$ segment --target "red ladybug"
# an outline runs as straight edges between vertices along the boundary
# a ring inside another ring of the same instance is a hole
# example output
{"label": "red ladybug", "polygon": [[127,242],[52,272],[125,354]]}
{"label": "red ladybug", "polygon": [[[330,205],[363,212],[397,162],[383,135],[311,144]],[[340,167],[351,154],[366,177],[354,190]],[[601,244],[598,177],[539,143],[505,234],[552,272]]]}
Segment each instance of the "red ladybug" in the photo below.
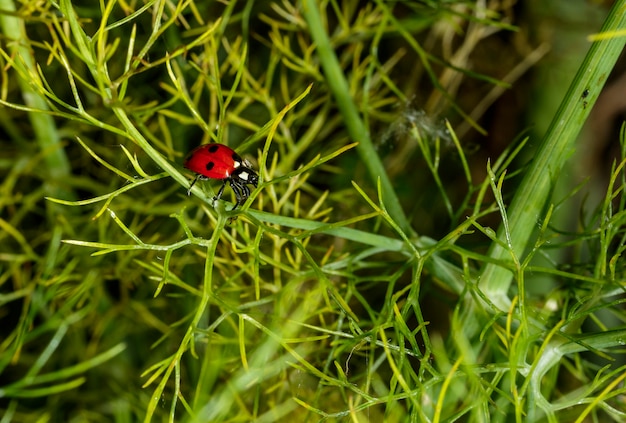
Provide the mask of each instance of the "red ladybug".
{"label": "red ladybug", "polygon": [[236,203],[232,210],[246,201],[250,194],[249,184],[257,188],[258,180],[258,174],[251,168],[251,164],[246,160],[242,159],[236,152],[229,147],[225,145],[217,143],[210,143],[195,148],[188,156],[184,164],[186,168],[198,174],[189,187],[188,194],[189,196],[192,187],[199,180],[216,179],[224,181],[214,200],[219,200],[228,181],[236,197]]}

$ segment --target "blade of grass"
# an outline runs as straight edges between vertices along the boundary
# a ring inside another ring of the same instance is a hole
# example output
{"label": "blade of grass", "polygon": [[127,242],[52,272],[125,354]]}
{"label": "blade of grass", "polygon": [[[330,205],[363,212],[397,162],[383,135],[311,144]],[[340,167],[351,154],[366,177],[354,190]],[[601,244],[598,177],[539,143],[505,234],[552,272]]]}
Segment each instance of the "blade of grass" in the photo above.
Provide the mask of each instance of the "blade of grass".
{"label": "blade of grass", "polygon": [[325,28],[319,11],[320,5],[314,0],[305,0],[302,2],[303,8],[303,14],[307,21],[311,35],[317,46],[317,50],[327,83],[337,103],[340,113],[344,116],[347,129],[352,139],[360,143],[356,147],[358,155],[365,165],[373,182],[377,183],[378,177],[385,193],[387,211],[404,233],[412,234],[413,230],[402,208],[392,183],[387,174],[383,164],[375,149],[370,136],[353,98],[344,72],[340,64]]}
{"label": "blade of grass", "polygon": [[[493,259],[482,269],[479,286],[490,300],[504,311],[511,302],[507,296],[513,274],[507,268],[497,262],[510,262],[512,253],[521,262],[520,258],[526,249],[550,194],[564,166],[574,150],[576,139],[590,111],[625,44],[625,38],[613,38],[593,43],[553,120],[544,139],[519,187],[511,204],[506,212],[508,217],[508,230],[502,226],[498,232],[499,243],[493,242],[488,255]],[[603,26],[602,32],[615,31],[626,27],[626,0],[616,1]],[[589,93],[583,97],[583,93]]]}
{"label": "blade of grass", "polygon": [[[16,55],[14,63],[17,72],[24,76],[17,78],[25,104],[33,109],[42,110],[50,110],[44,96],[35,88],[42,85],[30,46],[22,41],[29,39],[25,27],[24,20],[20,19],[16,10],[14,2],[10,0],[0,0],[0,9],[6,13],[0,13],[0,30],[8,40],[14,40],[7,43],[12,55]],[[52,115],[44,113],[29,113],[28,117],[32,125],[36,140],[41,149],[49,151],[45,156],[46,168],[49,173],[50,180],[46,181],[47,191],[50,195],[65,198],[75,198],[75,194],[60,182],[69,177],[70,171],[69,161],[61,145],[61,139]]]}

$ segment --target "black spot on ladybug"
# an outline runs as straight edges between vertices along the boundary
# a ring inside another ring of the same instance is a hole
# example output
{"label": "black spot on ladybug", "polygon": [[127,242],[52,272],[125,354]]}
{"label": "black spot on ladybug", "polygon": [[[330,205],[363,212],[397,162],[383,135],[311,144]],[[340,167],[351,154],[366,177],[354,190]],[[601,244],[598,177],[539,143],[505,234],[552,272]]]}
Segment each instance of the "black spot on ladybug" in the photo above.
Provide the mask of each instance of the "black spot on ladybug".
{"label": "black spot on ladybug", "polygon": [[220,146],[216,144],[213,144],[209,146],[208,150],[210,153],[214,153],[217,152],[220,147]]}
{"label": "black spot on ladybug", "polygon": [[205,166],[207,171],[211,171],[215,165],[215,163],[211,161],[212,162],[208,162]]}

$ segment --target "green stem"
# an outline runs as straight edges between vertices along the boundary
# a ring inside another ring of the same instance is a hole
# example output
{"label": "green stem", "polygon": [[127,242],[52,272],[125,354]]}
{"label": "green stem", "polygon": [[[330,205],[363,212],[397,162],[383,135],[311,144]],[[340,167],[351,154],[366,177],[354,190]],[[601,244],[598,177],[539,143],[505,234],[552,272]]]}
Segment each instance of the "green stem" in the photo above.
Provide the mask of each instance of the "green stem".
{"label": "green stem", "polygon": [[[33,56],[23,18],[17,14],[14,2],[10,0],[0,0],[0,10],[4,11],[0,16],[0,30],[9,41],[7,45],[14,60],[16,71],[18,72],[17,79],[25,105],[35,110],[48,111],[49,107],[44,96],[35,88],[37,84],[42,85]],[[52,115],[44,113],[29,113],[28,116],[38,145],[41,150],[46,152],[44,158],[47,173],[44,177],[47,188],[46,193],[50,196],[60,198],[74,198],[74,194],[68,191],[62,183],[71,173],[69,161],[60,143],[60,137]]]}
{"label": "green stem", "polygon": [[310,33],[317,47],[317,52],[330,90],[337,102],[340,112],[344,118],[347,129],[352,139],[359,143],[356,149],[359,156],[367,168],[369,174],[375,184],[380,179],[385,197],[383,200],[389,214],[405,233],[412,234],[413,230],[402,208],[394,188],[378,155],[371,140],[368,129],[365,125],[349,89],[349,85],[344,72],[334,51],[320,15],[319,4],[314,0],[302,0],[303,14],[308,22]]}
{"label": "green stem", "polygon": [[[513,275],[507,268],[499,263],[513,261],[512,256],[517,258],[516,262],[521,264],[534,228],[538,227],[551,192],[560,176],[563,168],[575,149],[575,141],[590,111],[625,44],[624,37],[615,36],[592,44],[549,128],[522,181],[511,204],[506,211],[508,218],[508,233],[502,225],[498,232],[498,238],[503,244],[493,243],[488,254],[492,259],[482,270],[479,286],[486,296],[503,310],[507,310],[510,302],[507,295]],[[626,29],[626,0],[620,0],[615,2],[602,28],[603,33]]]}

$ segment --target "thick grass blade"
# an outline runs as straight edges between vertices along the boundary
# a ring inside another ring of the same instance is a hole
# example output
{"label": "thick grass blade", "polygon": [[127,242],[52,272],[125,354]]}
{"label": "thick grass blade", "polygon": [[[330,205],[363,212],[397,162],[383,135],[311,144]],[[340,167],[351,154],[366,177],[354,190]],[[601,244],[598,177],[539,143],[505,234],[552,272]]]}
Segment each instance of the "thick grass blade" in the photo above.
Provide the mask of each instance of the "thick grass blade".
{"label": "thick grass blade", "polygon": [[[507,309],[510,303],[507,294],[514,274],[500,263],[512,262],[512,254],[518,263],[524,262],[522,258],[535,228],[537,228],[550,194],[564,167],[576,147],[575,142],[590,111],[625,45],[626,37],[615,37],[593,43],[571,85],[527,171],[506,213],[508,217],[508,231],[502,226],[497,233],[500,241],[492,244],[489,255],[493,260],[488,262],[481,272],[479,287],[492,302],[503,310]],[[616,1],[603,26],[602,33],[626,29],[626,0]]]}

